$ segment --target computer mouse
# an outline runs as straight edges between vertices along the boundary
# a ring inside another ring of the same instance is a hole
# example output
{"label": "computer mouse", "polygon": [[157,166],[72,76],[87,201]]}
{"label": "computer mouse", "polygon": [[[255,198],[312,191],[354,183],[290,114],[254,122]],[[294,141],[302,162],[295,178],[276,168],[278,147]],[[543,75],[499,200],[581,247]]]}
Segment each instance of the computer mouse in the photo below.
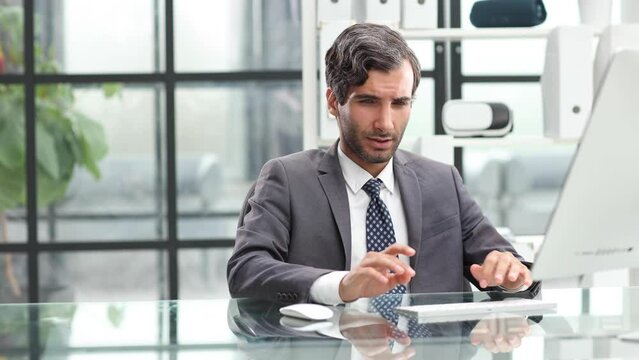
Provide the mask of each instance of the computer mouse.
{"label": "computer mouse", "polygon": [[292,329],[296,331],[308,332],[312,332],[324,329],[332,326],[332,323],[328,321],[320,321],[308,320],[286,316],[282,316],[280,319],[280,325]]}
{"label": "computer mouse", "polygon": [[330,319],[333,315],[333,311],[329,308],[322,305],[317,304],[303,303],[299,303],[283,307],[279,310],[282,315],[308,320],[316,321]]}

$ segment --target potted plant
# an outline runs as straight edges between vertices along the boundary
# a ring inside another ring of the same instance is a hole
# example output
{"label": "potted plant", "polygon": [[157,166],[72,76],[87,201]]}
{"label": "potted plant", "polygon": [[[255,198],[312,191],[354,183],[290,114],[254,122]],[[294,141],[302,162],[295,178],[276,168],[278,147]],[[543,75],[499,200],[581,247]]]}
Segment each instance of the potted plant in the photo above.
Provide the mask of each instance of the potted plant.
{"label": "potted plant", "polygon": [[[91,173],[97,181],[100,177],[99,161],[104,158],[108,150],[105,133],[101,124],[74,109],[74,90],[70,84],[55,84],[36,87],[36,113],[37,199],[38,207],[45,207],[64,197],[71,180],[77,167],[83,167]],[[26,201],[25,120],[24,112],[25,94],[21,86],[0,84],[0,242],[8,242],[6,211],[24,206]],[[23,19],[21,7],[0,7],[0,74],[19,72],[24,66],[22,46],[23,40]],[[59,73],[59,67],[53,56],[52,48],[45,50],[40,42],[36,39],[34,46],[36,62],[36,73]],[[14,298],[21,298],[22,292],[13,270],[11,254],[7,253],[0,257],[1,271]],[[109,98],[119,93],[119,84],[107,84],[103,86],[104,95]]]}

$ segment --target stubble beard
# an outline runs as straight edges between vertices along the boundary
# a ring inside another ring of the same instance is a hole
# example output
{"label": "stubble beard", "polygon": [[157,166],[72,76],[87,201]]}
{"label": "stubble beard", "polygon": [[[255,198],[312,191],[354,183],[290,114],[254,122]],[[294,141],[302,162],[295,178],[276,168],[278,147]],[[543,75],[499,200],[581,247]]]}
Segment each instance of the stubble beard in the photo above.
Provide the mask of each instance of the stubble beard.
{"label": "stubble beard", "polygon": [[[359,138],[355,128],[348,126],[344,131],[343,139],[347,146],[358,156],[367,163],[376,164],[388,162],[394,155],[401,140],[403,134],[398,135],[397,133],[383,133],[379,132],[375,133],[365,133]],[[370,136],[375,137],[390,138],[393,142],[393,146],[388,152],[377,154],[365,151],[363,144],[363,139]]]}

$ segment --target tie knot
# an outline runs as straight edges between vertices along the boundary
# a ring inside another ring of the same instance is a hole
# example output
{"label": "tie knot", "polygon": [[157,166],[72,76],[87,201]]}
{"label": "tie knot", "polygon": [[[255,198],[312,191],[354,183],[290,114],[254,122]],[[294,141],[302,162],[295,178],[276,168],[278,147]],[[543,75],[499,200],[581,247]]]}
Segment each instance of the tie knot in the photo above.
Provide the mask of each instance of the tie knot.
{"label": "tie knot", "polygon": [[374,198],[379,197],[381,186],[383,182],[379,179],[378,179],[373,178],[369,180],[362,186],[362,189],[370,196],[368,197]]}

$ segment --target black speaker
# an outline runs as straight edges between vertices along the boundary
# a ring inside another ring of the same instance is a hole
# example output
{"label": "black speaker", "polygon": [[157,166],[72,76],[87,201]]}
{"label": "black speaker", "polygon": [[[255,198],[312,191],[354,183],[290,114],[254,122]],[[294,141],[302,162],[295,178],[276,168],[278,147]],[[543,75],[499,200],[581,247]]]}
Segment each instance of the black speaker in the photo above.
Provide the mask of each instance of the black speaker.
{"label": "black speaker", "polygon": [[544,22],[546,18],[546,11],[542,0],[485,0],[478,1],[473,5],[470,16],[471,23],[477,27],[529,27],[538,25]]}

